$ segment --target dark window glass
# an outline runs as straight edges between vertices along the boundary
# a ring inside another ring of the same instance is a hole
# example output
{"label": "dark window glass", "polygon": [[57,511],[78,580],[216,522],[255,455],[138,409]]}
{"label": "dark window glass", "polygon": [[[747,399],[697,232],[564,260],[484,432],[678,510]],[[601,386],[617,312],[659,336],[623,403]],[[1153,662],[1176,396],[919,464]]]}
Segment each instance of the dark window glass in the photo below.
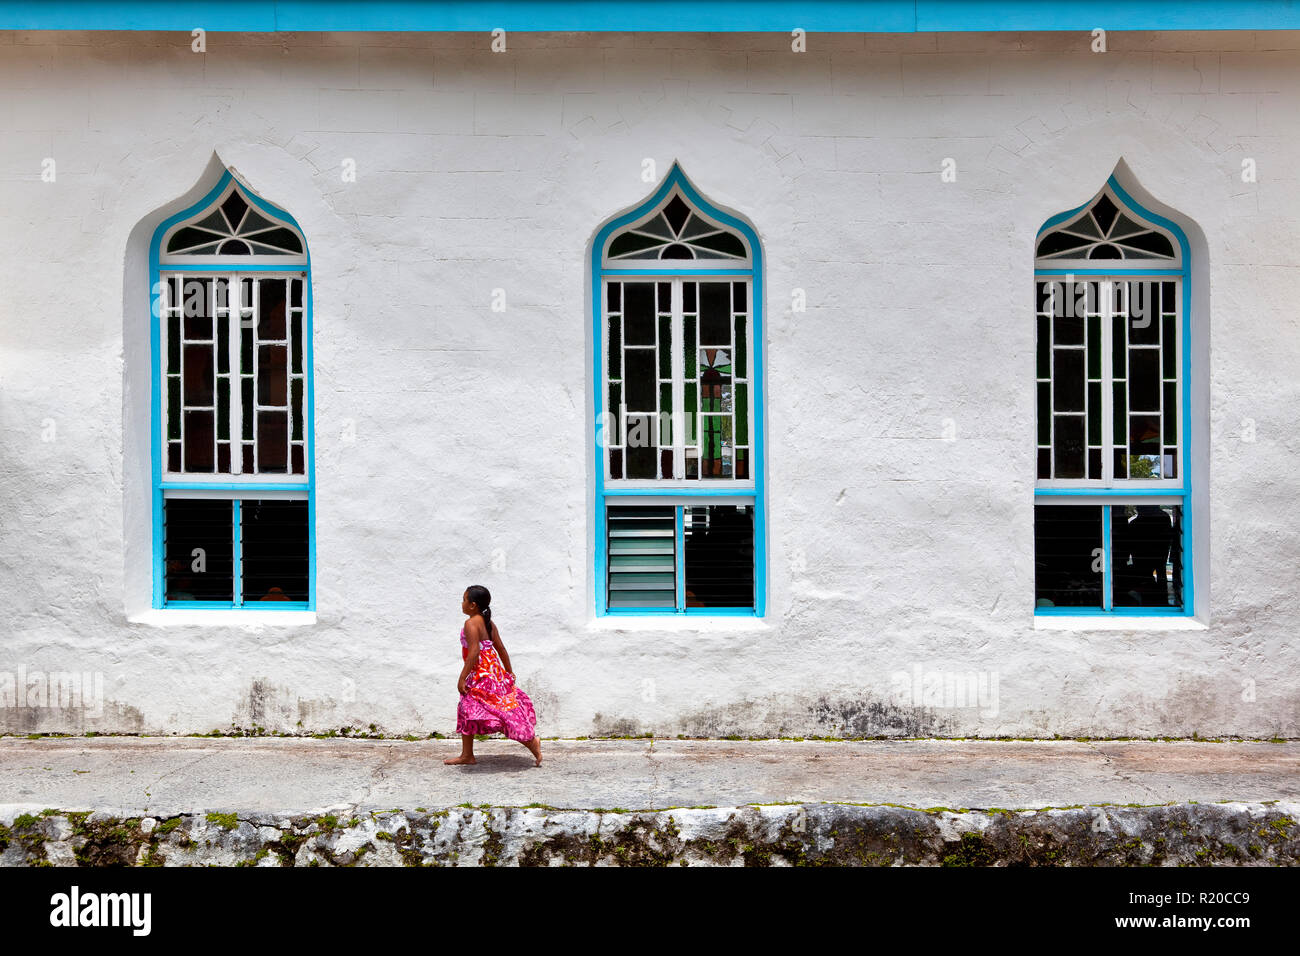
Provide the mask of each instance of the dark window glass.
{"label": "dark window glass", "polygon": [[1158,411],[1160,407],[1160,374],[1158,364],[1159,355],[1157,350],[1132,348],[1130,352],[1129,393],[1131,411]]}
{"label": "dark window glass", "polygon": [[657,390],[655,351],[651,349],[627,349],[626,354],[626,366],[624,382],[627,408],[631,411],[654,411],[656,407],[655,397]]}
{"label": "dark window glass", "polygon": [[731,303],[731,283],[708,282],[700,284],[700,345],[730,345],[732,320]]}
{"label": "dark window glass", "polygon": [[684,509],[685,567],[686,608],[754,607],[754,531],[752,506],[716,505],[712,506],[689,506]]}
{"label": "dark window glass", "polygon": [[1074,349],[1056,349],[1054,356],[1054,395],[1056,411],[1084,411],[1084,355],[1082,350]]}
{"label": "dark window glass", "polygon": [[654,286],[649,283],[628,283],[625,287],[624,332],[626,345],[653,345],[655,341],[655,300]]}
{"label": "dark window glass", "polygon": [[211,345],[185,345],[184,350],[184,401],[186,406],[213,406],[214,388],[214,372]]}
{"label": "dark window glass", "polygon": [[184,416],[184,470],[191,472],[210,472],[214,470],[214,428],[212,411],[185,411]]}
{"label": "dark window glass", "polygon": [[288,442],[287,413],[283,411],[258,411],[258,431],[257,448],[258,468],[259,472],[286,472]]}
{"label": "dark window glass", "polygon": [[1112,506],[1111,521],[1114,607],[1131,607],[1182,608],[1182,592],[1181,509],[1177,506],[1139,504]]}
{"label": "dark window glass", "polygon": [[232,502],[228,500],[165,498],[163,512],[164,517],[165,591],[167,601],[233,601],[233,533]]}
{"label": "dark window glass", "polygon": [[303,351],[302,336],[302,315],[294,315],[292,319],[292,371],[296,374],[302,374],[302,355]]}
{"label": "dark window glass", "polygon": [[283,406],[287,405],[287,348],[282,345],[260,345],[258,351],[258,404]]}
{"label": "dark window glass", "polygon": [[286,279],[267,279],[260,282],[259,299],[259,316],[257,332],[259,339],[284,339],[286,335]]}
{"label": "dark window glass", "polygon": [[307,502],[296,500],[249,500],[241,501],[242,578],[244,602],[303,601],[308,600],[308,525]]}
{"label": "dark window glass", "polygon": [[1035,594],[1037,607],[1092,607],[1100,609],[1102,605],[1102,535],[1100,506],[1075,506],[1037,505],[1035,509],[1034,531],[1035,539]]}
{"label": "dark window glass", "polygon": [[1081,415],[1056,415],[1054,425],[1055,437],[1055,478],[1085,478],[1084,469],[1085,444],[1084,439],[1084,421]]}

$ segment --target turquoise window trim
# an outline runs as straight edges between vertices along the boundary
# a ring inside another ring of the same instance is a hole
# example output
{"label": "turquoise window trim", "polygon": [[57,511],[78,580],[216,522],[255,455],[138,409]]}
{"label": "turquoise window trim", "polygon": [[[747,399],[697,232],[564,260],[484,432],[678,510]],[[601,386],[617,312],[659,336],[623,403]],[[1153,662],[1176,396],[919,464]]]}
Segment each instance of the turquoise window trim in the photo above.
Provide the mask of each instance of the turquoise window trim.
{"label": "turquoise window trim", "polygon": [[[1182,360],[1180,370],[1182,388],[1181,481],[1176,488],[1141,488],[1129,489],[1109,487],[1034,488],[1034,500],[1074,496],[1088,496],[1115,500],[1115,505],[1135,497],[1162,496],[1180,499],[1182,536],[1183,607],[1175,609],[1114,607],[1067,609],[1034,608],[1035,616],[1104,616],[1111,617],[1164,616],[1195,617],[1195,553],[1193,549],[1192,474],[1193,431],[1191,413],[1191,397],[1194,385],[1191,373],[1192,334],[1190,317],[1191,275],[1190,244],[1183,229],[1175,222],[1148,209],[1127,192],[1112,173],[1106,184],[1120,200],[1149,221],[1171,232],[1179,243],[1181,267],[1174,269],[1125,268],[1087,269],[1035,269],[1035,277],[1063,275],[1122,275],[1135,278],[1152,277],[1180,278],[1182,282],[1181,305]],[[1110,506],[1102,504],[1104,561],[1103,578],[1103,603],[1112,604],[1110,583],[1111,563]],[[1087,210],[1095,195],[1076,208],[1051,216],[1040,228],[1035,238],[1035,248],[1041,234]]]}
{"label": "turquoise window trim", "polygon": [[[631,613],[632,609],[610,610],[607,605],[607,504],[610,499],[637,496],[709,497],[720,496],[753,498],[754,510],[754,609],[745,609],[744,614],[760,617],[765,616],[767,576],[767,540],[765,494],[766,469],[765,438],[763,247],[755,230],[748,223],[714,206],[694,188],[676,161],[659,186],[644,202],[604,224],[593,240],[589,262],[593,337],[592,378],[595,437],[595,512],[593,527],[595,610],[596,616]],[[677,485],[663,488],[607,489],[605,479],[605,454],[600,432],[605,400],[605,371],[602,363],[604,335],[604,279],[625,274],[650,275],[679,278],[706,274],[703,270],[688,272],[673,268],[616,270],[603,267],[605,246],[614,232],[641,219],[659,206],[676,187],[691,203],[717,222],[742,233],[750,248],[750,269],[719,271],[723,274],[750,279],[752,303],[751,343],[753,432],[752,437],[752,487],[684,489]],[[677,612],[646,608],[640,612],[672,617]]]}
{"label": "turquoise window trim", "polygon": [[[149,250],[150,343],[151,365],[150,435],[152,490],[152,608],[240,609],[242,600],[239,542],[239,499],[254,498],[262,491],[306,491],[308,522],[308,602],[256,602],[257,611],[275,603],[277,610],[304,609],[315,611],[317,575],[314,440],[314,413],[313,302],[310,249],[300,224],[286,211],[270,203],[240,183],[242,195],[254,206],[293,225],[303,238],[305,262],[288,265],[227,264],[213,267],[210,257],[199,257],[194,265],[161,264],[161,242],[168,229],[212,203],[224,193],[234,177],[227,169],[213,188],[198,201],[164,220],[154,231]],[[232,482],[164,481],[162,476],[161,407],[161,328],[159,300],[160,278],[164,272],[209,272],[222,269],[233,272],[267,271],[304,273],[303,349],[306,419],[304,426],[304,459],[308,482],[279,483],[266,481]],[[232,498],[235,542],[234,593],[231,602],[165,601],[164,512],[165,492],[172,490],[240,491],[240,497]]]}
{"label": "turquoise window trim", "polygon": [[1066,0],[1044,3],[1039,0],[435,0],[171,0],[71,0],[49,4],[0,1],[0,30],[190,30],[199,25],[210,31],[291,32],[342,31],[489,31],[497,27],[521,31],[751,31],[788,33],[797,26],[811,32],[858,32],[1089,31],[1100,25],[1109,30],[1255,30],[1300,29],[1300,5],[1283,0]]}

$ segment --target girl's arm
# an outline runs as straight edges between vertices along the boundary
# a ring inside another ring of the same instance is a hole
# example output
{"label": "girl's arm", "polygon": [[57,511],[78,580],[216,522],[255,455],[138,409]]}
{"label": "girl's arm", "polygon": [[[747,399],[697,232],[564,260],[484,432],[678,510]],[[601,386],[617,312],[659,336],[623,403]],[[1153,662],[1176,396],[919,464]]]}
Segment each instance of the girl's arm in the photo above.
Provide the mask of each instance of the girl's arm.
{"label": "girl's arm", "polygon": [[510,660],[508,652],[501,640],[499,631],[494,623],[493,625],[493,643],[497,650],[503,666],[507,672],[513,674],[513,670]]}
{"label": "girl's arm", "polygon": [[476,628],[471,624],[467,629],[467,655],[461,672],[459,676],[457,685],[459,693],[463,696],[467,693],[465,682],[468,676],[476,667],[480,651],[480,640]]}

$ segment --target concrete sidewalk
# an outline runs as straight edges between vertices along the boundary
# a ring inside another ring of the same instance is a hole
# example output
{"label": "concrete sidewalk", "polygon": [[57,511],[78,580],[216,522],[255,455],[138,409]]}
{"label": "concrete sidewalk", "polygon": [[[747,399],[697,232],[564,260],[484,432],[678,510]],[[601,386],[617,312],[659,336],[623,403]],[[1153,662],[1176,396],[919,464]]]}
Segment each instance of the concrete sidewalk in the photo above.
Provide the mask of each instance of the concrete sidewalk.
{"label": "concrete sidewalk", "polygon": [[821,803],[891,804],[922,809],[939,807],[1023,809],[1082,805],[1300,801],[1300,742],[1017,741],[921,740],[892,741],[544,740],[544,765],[535,768],[523,746],[495,739],[476,744],[477,766],[445,767],[441,759],[459,752],[457,741],[278,738],[99,737],[93,738],[0,738],[0,802],[9,810],[96,810],[128,816],[164,816],[202,811],[305,813],[452,807],[463,804],[519,807],[537,803],[553,808],[651,810],[678,807],[735,807],[748,804]]}

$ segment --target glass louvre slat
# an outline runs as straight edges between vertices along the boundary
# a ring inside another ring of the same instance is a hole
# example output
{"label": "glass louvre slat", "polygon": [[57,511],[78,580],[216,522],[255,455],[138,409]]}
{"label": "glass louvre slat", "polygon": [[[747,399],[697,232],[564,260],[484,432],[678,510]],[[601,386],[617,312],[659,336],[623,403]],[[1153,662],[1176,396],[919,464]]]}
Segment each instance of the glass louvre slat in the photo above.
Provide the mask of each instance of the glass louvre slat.
{"label": "glass louvre slat", "polygon": [[616,506],[607,508],[608,602],[609,609],[646,608],[676,608],[675,508],[671,506],[639,507]]}
{"label": "glass louvre slat", "polygon": [[233,513],[231,500],[168,498],[163,501],[164,573],[165,601],[210,601],[231,602],[234,596],[233,575]]}
{"label": "glass louvre slat", "polygon": [[1086,607],[1101,610],[1103,577],[1099,557],[1102,553],[1101,506],[1036,505],[1034,511],[1035,565],[1035,597],[1037,607]]}

